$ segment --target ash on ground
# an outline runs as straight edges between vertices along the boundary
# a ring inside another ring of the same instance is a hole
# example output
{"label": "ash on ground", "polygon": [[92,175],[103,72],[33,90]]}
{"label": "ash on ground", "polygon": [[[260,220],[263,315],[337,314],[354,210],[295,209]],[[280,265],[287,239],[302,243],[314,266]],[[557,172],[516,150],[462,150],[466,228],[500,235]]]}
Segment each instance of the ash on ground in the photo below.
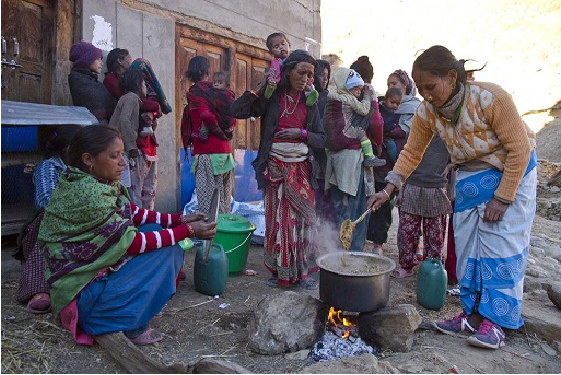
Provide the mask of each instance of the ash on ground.
{"label": "ash on ground", "polygon": [[314,344],[313,348],[309,352],[308,357],[316,361],[326,361],[346,357],[354,357],[366,353],[376,354],[378,350],[368,345],[359,337],[349,336],[350,337],[345,339],[339,337],[330,331],[326,331],[323,337]]}

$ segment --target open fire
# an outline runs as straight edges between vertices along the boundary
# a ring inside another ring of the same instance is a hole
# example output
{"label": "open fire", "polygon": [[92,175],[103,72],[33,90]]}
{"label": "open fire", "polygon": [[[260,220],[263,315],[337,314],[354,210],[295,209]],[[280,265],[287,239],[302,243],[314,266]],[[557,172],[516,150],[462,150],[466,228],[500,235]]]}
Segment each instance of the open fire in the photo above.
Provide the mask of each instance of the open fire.
{"label": "open fire", "polygon": [[322,361],[345,357],[353,357],[365,353],[369,353],[376,354],[377,350],[368,345],[359,337],[358,330],[358,325],[353,322],[354,318],[358,319],[358,314],[346,313],[340,310],[336,310],[332,306],[327,316],[324,333],[320,340],[315,343],[308,356],[317,361]]}
{"label": "open fire", "polygon": [[336,310],[332,306],[329,311],[326,324],[326,328],[330,330],[339,337],[343,339],[348,339],[352,336],[354,338],[358,337],[358,326],[350,321],[350,318],[342,316],[344,313],[340,310]]}

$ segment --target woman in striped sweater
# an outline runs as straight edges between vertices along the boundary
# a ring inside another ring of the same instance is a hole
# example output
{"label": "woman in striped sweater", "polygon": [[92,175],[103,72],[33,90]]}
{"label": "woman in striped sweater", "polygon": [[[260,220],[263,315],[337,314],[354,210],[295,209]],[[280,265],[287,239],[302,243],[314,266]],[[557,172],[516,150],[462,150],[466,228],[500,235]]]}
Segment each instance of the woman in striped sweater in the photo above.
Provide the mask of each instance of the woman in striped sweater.
{"label": "woman in striped sweater", "polygon": [[[188,237],[213,238],[217,223],[204,223],[202,213],[186,216],[148,211],[132,204],[127,190],[119,181],[125,166],[123,142],[117,130],[108,127],[95,125],[80,129],[73,138],[69,148],[69,169],[61,176],[57,187],[45,209],[44,217],[39,230],[38,240],[45,257],[46,268],[45,277],[50,287],[51,301],[56,316],[60,316],[63,327],[68,328],[78,343],[89,345],[93,344],[92,336],[122,331],[136,344],[151,344],[163,338],[149,327],[149,322],[175,293],[178,274],[183,262],[183,249],[176,243]],[[160,230],[148,231],[138,228],[144,224],[158,225]]]}
{"label": "woman in striped sweater", "polygon": [[536,172],[535,135],[520,118],[511,96],[498,85],[484,82],[468,81],[462,60],[458,61],[448,49],[442,46],[433,46],[422,53],[413,64],[412,76],[425,101],[420,104],[413,119],[413,125],[406,145],[393,169],[386,177],[387,184],[383,191],[373,196],[370,202],[376,208],[382,205],[396,188],[401,188],[403,183],[417,167],[434,134],[438,135],[446,145],[453,163],[459,167],[456,186],[456,202],[453,222],[457,261],[457,277],[460,283],[460,300],[463,312],[455,318],[435,323],[437,329],[446,334],[464,332],[473,334],[466,340],[472,345],[495,349],[505,346],[503,328],[517,329],[524,324],[522,317],[524,276],[529,249],[531,228],[536,206]]}

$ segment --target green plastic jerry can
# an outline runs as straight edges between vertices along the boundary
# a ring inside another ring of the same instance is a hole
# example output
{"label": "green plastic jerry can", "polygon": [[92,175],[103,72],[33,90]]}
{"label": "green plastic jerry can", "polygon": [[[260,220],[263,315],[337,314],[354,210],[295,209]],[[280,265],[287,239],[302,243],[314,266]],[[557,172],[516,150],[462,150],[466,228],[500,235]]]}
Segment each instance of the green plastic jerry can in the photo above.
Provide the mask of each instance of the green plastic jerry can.
{"label": "green plastic jerry can", "polygon": [[446,294],[447,280],[447,274],[440,259],[436,259],[428,257],[420,265],[417,278],[417,300],[420,305],[428,309],[435,310],[440,310],[444,304]]}
{"label": "green plastic jerry can", "polygon": [[228,261],[222,246],[219,244],[213,243],[208,255],[208,259],[204,262],[203,255],[203,246],[199,246],[195,257],[194,272],[194,282],[196,290],[200,293],[212,296],[219,295],[224,292],[229,272],[228,265]]}

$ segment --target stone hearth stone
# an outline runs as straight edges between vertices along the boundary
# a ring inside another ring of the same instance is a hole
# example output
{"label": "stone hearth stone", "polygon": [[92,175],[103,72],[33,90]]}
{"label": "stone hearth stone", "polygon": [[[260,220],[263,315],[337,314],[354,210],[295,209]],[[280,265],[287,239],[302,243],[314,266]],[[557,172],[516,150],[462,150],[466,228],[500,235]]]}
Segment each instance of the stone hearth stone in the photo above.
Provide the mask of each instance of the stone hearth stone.
{"label": "stone hearth stone", "polygon": [[523,316],[527,333],[532,334],[536,333],[537,336],[547,341],[559,340],[561,336],[561,310],[549,302],[526,300],[525,299],[522,317]]}
{"label": "stone hearth stone", "polygon": [[556,282],[551,284],[547,290],[548,296],[552,303],[561,309],[561,282]]}
{"label": "stone hearth stone", "polygon": [[285,359],[294,360],[299,360],[303,361],[307,359],[310,351],[308,349],[304,349],[293,353],[286,353],[284,356]]}
{"label": "stone hearth stone", "polygon": [[361,374],[396,374],[400,372],[386,361],[378,361],[376,357],[373,354],[368,353],[355,357],[348,357],[322,362],[317,362],[303,369],[301,373],[308,374]]}
{"label": "stone hearth stone", "polygon": [[251,374],[250,371],[235,363],[229,361],[212,359],[207,358],[201,360],[194,365],[193,373],[198,374]]}
{"label": "stone hearth stone", "polygon": [[411,350],[413,339],[413,332],[418,328],[422,321],[421,317],[414,306],[409,304],[402,304],[384,308],[372,313],[361,314],[359,321],[359,333],[361,338],[366,341],[371,343],[376,347],[382,350],[388,349],[397,352],[407,352]]}
{"label": "stone hearth stone", "polygon": [[261,354],[278,354],[288,352],[293,352],[311,347],[317,339],[323,327],[323,322],[319,319],[323,314],[324,304],[310,295],[287,291],[280,294],[268,296],[257,305],[254,316],[250,321],[248,326],[249,342],[250,349]]}

